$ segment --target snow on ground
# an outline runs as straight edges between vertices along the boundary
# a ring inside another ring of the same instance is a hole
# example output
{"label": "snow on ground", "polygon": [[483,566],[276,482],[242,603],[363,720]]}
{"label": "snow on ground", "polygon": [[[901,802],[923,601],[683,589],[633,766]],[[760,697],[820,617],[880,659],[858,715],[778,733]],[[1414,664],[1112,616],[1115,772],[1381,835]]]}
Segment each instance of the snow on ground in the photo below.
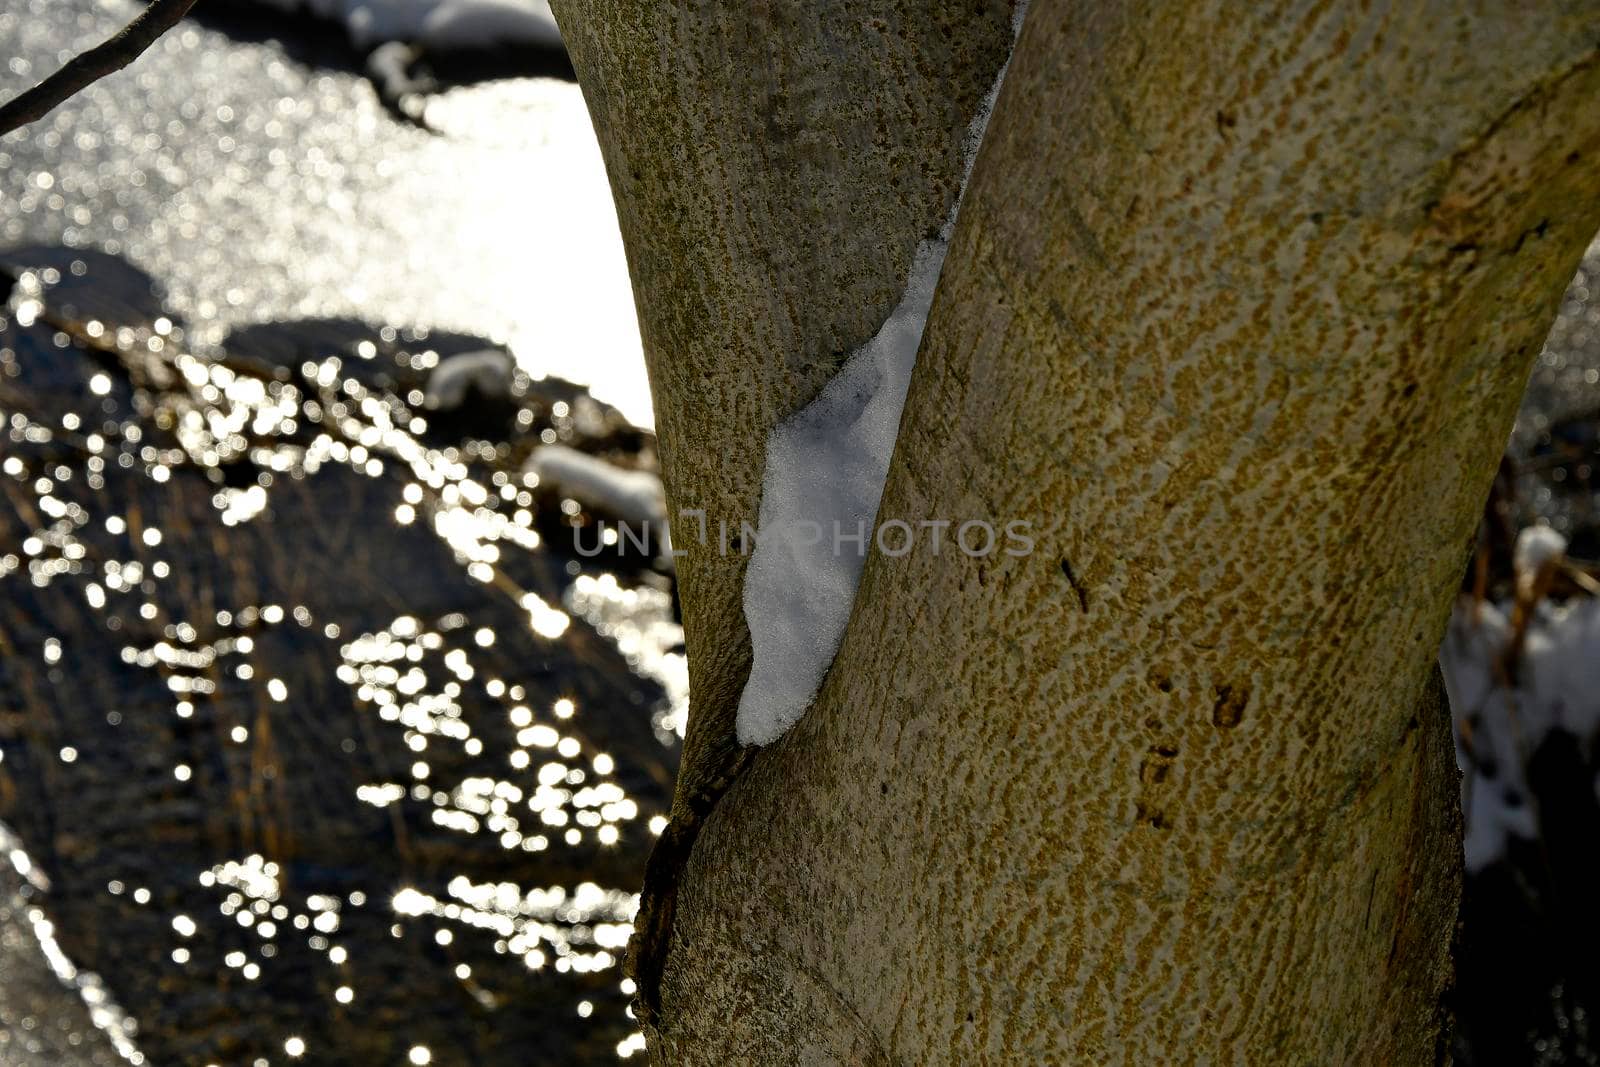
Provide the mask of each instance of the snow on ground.
{"label": "snow on ground", "polygon": [[621,468],[564,445],[545,445],[534,449],[523,469],[538,475],[541,483],[589,508],[627,523],[638,534],[665,535],[666,507],[663,486],[658,476],[648,472]]}
{"label": "snow on ground", "polygon": [[[770,745],[797,722],[815,695],[839,648],[865,561],[865,545],[843,540],[861,533],[869,543],[894,446],[910,378],[960,202],[960,195],[938,238],[923,241],[916,252],[904,295],[876,336],[854,352],[813,402],[774,428],[768,439],[755,549],[746,572],[743,602],[753,647],[753,666],[737,711],[736,732],[741,744]],[[964,146],[964,176],[969,176],[1009,62],[1000,71],[970,126]],[[1027,3],[1017,5],[1013,33],[1019,32]]]}
{"label": "snow on ground", "polygon": [[1520,583],[1531,583],[1551,566],[1560,562],[1567,550],[1567,543],[1564,537],[1552,528],[1543,525],[1530,527],[1519,532],[1514,548],[1513,566]]}
{"label": "snow on ground", "polygon": [[547,0],[254,0],[287,13],[303,12],[345,24],[353,45],[365,49],[387,41],[408,41],[441,50],[526,46],[561,49],[563,41]]}
{"label": "snow on ground", "polygon": [[[1585,596],[1558,604],[1543,598],[1543,589],[1564,560],[1565,541],[1547,526],[1524,529],[1516,544],[1517,601],[1503,605],[1460,603],[1453,614],[1440,656],[1455,725],[1458,760],[1463,772],[1463,808],[1466,820],[1466,863],[1475,872],[1504,856],[1511,835],[1535,841],[1541,835],[1526,772],[1530,758],[1553,729],[1566,730],[1587,748],[1600,728],[1600,600]],[[1515,641],[1518,603],[1528,619],[1519,652],[1507,656]]]}
{"label": "snow on ground", "polygon": [[515,364],[508,353],[493,348],[449,356],[430,372],[426,384],[423,406],[430,411],[445,411],[459,409],[474,389],[484,398],[509,399]]}

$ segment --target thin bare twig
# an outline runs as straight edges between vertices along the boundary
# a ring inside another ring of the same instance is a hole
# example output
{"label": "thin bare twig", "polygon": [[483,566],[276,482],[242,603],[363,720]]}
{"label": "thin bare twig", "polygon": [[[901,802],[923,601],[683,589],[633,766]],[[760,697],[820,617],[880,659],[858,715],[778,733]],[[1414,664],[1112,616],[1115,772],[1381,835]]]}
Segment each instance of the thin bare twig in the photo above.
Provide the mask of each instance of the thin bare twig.
{"label": "thin bare twig", "polygon": [[143,11],[118,33],[99,45],[72,58],[52,75],[0,106],[0,137],[43,117],[59,105],[94,82],[124,67],[150,47],[156,40],[180,21],[198,0],[153,0]]}

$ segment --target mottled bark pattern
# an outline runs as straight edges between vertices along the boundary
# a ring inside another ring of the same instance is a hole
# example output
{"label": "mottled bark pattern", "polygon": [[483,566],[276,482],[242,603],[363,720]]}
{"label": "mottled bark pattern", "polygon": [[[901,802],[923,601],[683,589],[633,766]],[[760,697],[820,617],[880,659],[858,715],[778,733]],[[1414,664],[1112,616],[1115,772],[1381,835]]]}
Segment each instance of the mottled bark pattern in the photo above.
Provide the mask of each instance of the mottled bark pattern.
{"label": "mottled bark pattern", "polygon": [[1533,357],[1600,212],[1600,6],[1568,0],[1365,3],[1035,0],[972,183],[919,360],[881,518],[1031,520],[1038,549],[1024,559],[927,552],[870,560],[843,650],[815,706],[787,738],[762,752],[711,813],[685,870],[653,1042],[669,1063],[1432,1063],[1438,1052],[1460,865],[1454,765],[1432,662],[1471,534]]}

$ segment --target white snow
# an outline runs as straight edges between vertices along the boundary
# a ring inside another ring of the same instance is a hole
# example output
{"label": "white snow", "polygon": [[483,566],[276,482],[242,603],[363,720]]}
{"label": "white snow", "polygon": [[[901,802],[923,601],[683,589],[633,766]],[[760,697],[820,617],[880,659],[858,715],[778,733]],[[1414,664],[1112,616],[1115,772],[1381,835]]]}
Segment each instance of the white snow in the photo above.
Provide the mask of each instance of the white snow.
{"label": "white snow", "polygon": [[500,350],[484,349],[445,357],[430,373],[424,391],[424,408],[431,411],[447,411],[460,408],[473,387],[485,398],[504,398],[509,396],[514,372],[514,362],[510,354]]}
{"label": "white snow", "polygon": [[548,4],[542,0],[448,0],[442,3],[435,3],[422,21],[418,39],[437,49],[467,49],[514,45],[530,45],[548,48],[561,48],[562,39]]}
{"label": "white snow", "polygon": [[655,534],[665,536],[666,507],[664,491],[659,477],[649,472],[624,469],[564,445],[545,445],[534,449],[523,469],[538,475],[541,482],[581,504],[619,519],[641,534],[648,528]]}
{"label": "white snow", "polygon": [[1539,835],[1526,770],[1527,763],[1550,732],[1558,727],[1575,735],[1587,750],[1600,726],[1600,600],[1585,597],[1557,605],[1545,600],[1533,608],[1513,687],[1506,685],[1500,659],[1512,637],[1511,606],[1460,604],[1454,612],[1440,656],[1456,729],[1458,761],[1463,771],[1463,807],[1466,817],[1466,863],[1473,872],[1503,856],[1511,835],[1534,841]]}
{"label": "white snow", "polygon": [[353,45],[365,49],[386,41],[408,41],[443,50],[507,46],[562,47],[561,35],[547,0],[255,0],[286,13],[300,11],[345,24]]}
{"label": "white snow", "polygon": [[845,537],[866,536],[879,504],[913,366],[945,251],[944,241],[925,241],[917,252],[907,292],[877,335],[851,357],[812,403],[773,429],[768,441],[755,547],[746,572],[743,602],[753,644],[754,663],[738,709],[736,726],[740,743],[764,745],[775,741],[797,721],[818,689],[842,639],[864,563],[866,547]]}
{"label": "white snow", "polygon": [[[876,335],[851,355],[814,401],[774,428],[768,439],[755,547],[746,572],[743,603],[753,648],[753,666],[736,713],[736,734],[741,744],[764,745],[774,742],[799,720],[818,690],[842,640],[864,564],[867,546],[849,539],[861,534],[870,543],[914,363],[960,204],[960,194],[937,239],[924,240],[917,249],[904,295]],[[965,141],[963,192],[1008,65],[1003,66],[969,127]],[[1019,33],[1026,3],[1018,4],[1013,34]]]}
{"label": "white snow", "polygon": [[1567,545],[1566,539],[1551,527],[1535,524],[1520,531],[1516,540],[1513,553],[1513,568],[1519,581],[1530,582],[1548,565],[1562,560],[1565,556]]}

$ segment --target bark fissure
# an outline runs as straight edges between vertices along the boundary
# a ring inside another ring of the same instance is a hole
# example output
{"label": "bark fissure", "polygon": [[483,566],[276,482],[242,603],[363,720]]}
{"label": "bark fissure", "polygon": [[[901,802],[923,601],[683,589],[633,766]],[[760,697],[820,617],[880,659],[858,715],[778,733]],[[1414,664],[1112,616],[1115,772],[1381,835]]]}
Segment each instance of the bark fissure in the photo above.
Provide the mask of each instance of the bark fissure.
{"label": "bark fissure", "polygon": [[[1547,105],[1569,87],[1575,78],[1592,71],[1600,61],[1600,43],[1593,50],[1571,62],[1568,66],[1531,86],[1488,123],[1485,128],[1455,151],[1448,169],[1452,173],[1460,169],[1465,161],[1481,156],[1497,135],[1512,124],[1519,115],[1537,106]],[[1566,161],[1570,164],[1578,161],[1569,153]],[[1521,240],[1512,251],[1520,249]]]}
{"label": "bark fissure", "polygon": [[652,1030],[659,1026],[661,982],[671,941],[679,884],[695,844],[712,810],[761,750],[736,746],[720,774],[707,778],[698,791],[675,809],[647,861],[640,893],[640,902],[624,963],[624,973],[637,984],[633,1006],[640,1025]]}

